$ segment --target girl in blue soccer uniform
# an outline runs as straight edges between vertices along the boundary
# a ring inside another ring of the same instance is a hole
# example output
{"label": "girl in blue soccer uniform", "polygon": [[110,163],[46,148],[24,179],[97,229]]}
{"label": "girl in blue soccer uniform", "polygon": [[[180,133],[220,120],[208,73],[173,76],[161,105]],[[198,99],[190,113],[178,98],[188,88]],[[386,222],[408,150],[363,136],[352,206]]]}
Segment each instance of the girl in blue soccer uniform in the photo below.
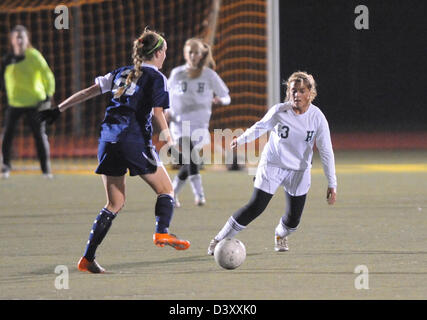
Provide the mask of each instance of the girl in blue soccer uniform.
{"label": "girl in blue soccer uniform", "polygon": [[134,41],[133,52],[132,56],[134,65],[120,68],[95,79],[95,84],[74,94],[59,105],[58,108],[41,112],[40,117],[51,123],[58,117],[61,112],[72,106],[104,93],[111,92],[113,96],[106,110],[105,117],[102,123],[98,151],[98,158],[99,164],[96,170],[96,174],[101,174],[107,196],[107,203],[96,218],[89,236],[85,252],[83,256],[78,263],[78,270],[96,273],[101,273],[105,271],[95,260],[95,252],[110,228],[113,220],[125,203],[125,175],[128,169],[130,176],[139,175],[157,193],[157,201],[155,207],[156,226],[153,241],[155,245],[162,247],[169,245],[178,250],[189,249],[190,241],[180,239],[169,233],[169,226],[173,215],[174,205],[174,196],[172,184],[168,174],[160,160],[151,140],[153,131],[152,120],[154,119],[167,139],[167,144],[172,147],[173,143],[164,114],[164,109],[169,108],[169,97],[166,78],[160,71],[166,56],[167,44],[164,38],[157,33],[146,29],[140,37]]}

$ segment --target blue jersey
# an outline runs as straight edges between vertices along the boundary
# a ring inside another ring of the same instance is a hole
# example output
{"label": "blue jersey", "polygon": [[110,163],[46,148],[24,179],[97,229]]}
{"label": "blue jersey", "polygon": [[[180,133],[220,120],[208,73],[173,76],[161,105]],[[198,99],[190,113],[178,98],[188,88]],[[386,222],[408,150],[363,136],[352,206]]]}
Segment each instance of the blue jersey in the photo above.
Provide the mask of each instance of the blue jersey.
{"label": "blue jersey", "polygon": [[[167,79],[155,66],[147,64],[142,64],[142,74],[139,79],[128,87],[121,97],[117,98],[112,98],[106,109],[105,117],[101,125],[100,141],[108,142],[129,141],[138,141],[147,143],[151,143],[151,137],[153,132],[152,123],[153,107],[161,107],[165,109],[169,107],[169,96],[167,86]],[[119,88],[125,85],[126,78],[133,68],[133,66],[127,66],[115,70],[104,76],[95,78],[95,83],[99,84],[101,89],[102,93],[110,92],[114,95]]]}

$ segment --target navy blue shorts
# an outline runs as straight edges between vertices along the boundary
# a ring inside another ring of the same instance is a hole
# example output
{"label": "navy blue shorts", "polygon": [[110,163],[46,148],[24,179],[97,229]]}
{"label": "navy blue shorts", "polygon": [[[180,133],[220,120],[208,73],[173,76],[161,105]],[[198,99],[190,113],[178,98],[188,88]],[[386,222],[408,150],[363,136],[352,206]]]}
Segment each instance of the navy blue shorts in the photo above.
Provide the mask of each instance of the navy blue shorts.
{"label": "navy blue shorts", "polygon": [[155,172],[158,166],[161,166],[161,161],[154,147],[154,146],[144,143],[124,141],[125,142],[106,142],[100,141],[98,147],[98,166],[95,172],[98,174],[103,174],[109,176],[122,176],[126,174],[128,169],[130,176],[150,174]]}

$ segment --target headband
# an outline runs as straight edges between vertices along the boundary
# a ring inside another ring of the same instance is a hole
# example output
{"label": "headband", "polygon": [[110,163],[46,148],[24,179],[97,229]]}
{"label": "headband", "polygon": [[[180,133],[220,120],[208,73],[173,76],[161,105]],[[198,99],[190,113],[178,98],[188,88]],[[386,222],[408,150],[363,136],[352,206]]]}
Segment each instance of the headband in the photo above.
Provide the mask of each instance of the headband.
{"label": "headband", "polygon": [[164,41],[164,38],[160,36],[159,36],[158,40],[156,44],[151,50],[147,52],[147,56],[148,55],[152,53],[162,45]]}

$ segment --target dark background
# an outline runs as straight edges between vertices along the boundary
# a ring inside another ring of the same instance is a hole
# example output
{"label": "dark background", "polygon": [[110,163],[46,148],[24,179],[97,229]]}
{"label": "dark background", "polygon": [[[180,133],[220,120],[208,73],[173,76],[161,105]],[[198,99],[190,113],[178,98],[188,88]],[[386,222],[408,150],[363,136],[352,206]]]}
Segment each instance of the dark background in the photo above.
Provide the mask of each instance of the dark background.
{"label": "dark background", "polygon": [[[285,80],[296,70],[311,72],[317,82],[318,96],[313,103],[321,108],[328,120],[331,127],[336,131],[427,131],[427,78],[426,74],[427,44],[427,1],[412,0],[404,1],[383,0],[371,1],[333,0],[280,0],[280,41],[281,79]],[[353,23],[359,14],[353,13],[359,3],[369,8],[369,30],[357,30]],[[282,86],[282,100],[284,97],[285,86]]]}

